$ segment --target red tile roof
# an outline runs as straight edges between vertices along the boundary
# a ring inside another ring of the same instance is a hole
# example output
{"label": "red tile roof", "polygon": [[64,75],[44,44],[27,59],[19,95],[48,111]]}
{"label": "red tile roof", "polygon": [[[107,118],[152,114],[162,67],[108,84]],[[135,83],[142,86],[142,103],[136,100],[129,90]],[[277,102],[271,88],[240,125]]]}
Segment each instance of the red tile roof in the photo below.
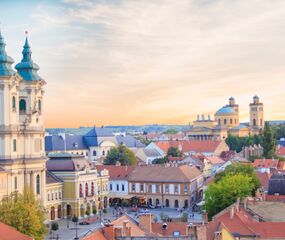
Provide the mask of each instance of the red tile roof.
{"label": "red tile roof", "polygon": [[256,174],[260,181],[261,185],[262,186],[264,190],[268,190],[269,182],[269,180],[272,174],[264,173],[260,172],[256,172]]}
{"label": "red tile roof", "polygon": [[107,169],[109,172],[110,180],[127,180],[134,169],[134,167],[130,166],[123,166],[105,165],[97,165],[96,167],[98,171],[102,171],[103,169]]}
{"label": "red tile roof", "polygon": [[200,153],[205,152],[214,152],[221,143],[221,141],[216,141],[208,140],[200,141],[186,140],[184,141],[167,141],[155,142],[156,145],[165,152],[167,152],[170,147],[174,147],[179,148],[179,145],[182,149],[182,152],[196,152]]}
{"label": "red tile roof", "polygon": [[97,230],[96,232],[92,233],[89,235],[88,235],[81,240],[108,240],[103,234],[101,231],[102,230]]}
{"label": "red tile roof", "polygon": [[208,159],[211,163],[211,164],[215,165],[216,164],[223,164],[226,162],[219,157],[215,156],[210,156],[212,157],[206,157],[206,159]]}
{"label": "red tile roof", "polygon": [[186,227],[188,223],[180,222],[171,222],[167,223],[167,228],[165,229],[162,228],[162,224],[161,222],[159,223],[152,223],[152,233],[153,233],[159,236],[173,236],[174,231],[175,232],[179,232],[180,234],[180,236],[187,236]]}
{"label": "red tile roof", "polygon": [[275,168],[277,169],[279,161],[278,159],[255,159],[255,160],[252,164],[253,167],[256,168]]}
{"label": "red tile roof", "polygon": [[277,155],[280,156],[285,156],[285,146],[280,146],[277,150]]}
{"label": "red tile roof", "polygon": [[32,240],[33,238],[21,233],[14,228],[5,224],[0,222],[0,240]]}
{"label": "red tile roof", "polygon": [[215,230],[216,232],[221,224],[222,224],[232,233],[243,235],[247,235],[258,236],[263,239],[272,239],[276,238],[283,239],[285,238],[285,227],[284,229],[285,223],[283,222],[256,222],[253,218],[247,211],[240,207],[239,213],[235,210],[234,214],[231,219],[230,216],[229,210],[222,213],[213,218],[213,220],[208,224],[207,229],[207,239],[212,240],[214,236]]}

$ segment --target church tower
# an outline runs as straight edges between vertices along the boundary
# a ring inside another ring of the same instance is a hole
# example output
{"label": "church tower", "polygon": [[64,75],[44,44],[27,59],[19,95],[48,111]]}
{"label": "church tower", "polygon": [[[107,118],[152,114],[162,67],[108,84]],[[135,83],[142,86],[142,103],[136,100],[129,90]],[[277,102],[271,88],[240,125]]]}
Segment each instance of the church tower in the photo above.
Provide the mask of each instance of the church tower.
{"label": "church tower", "polygon": [[27,37],[22,51],[23,57],[20,63],[16,64],[17,73],[11,68],[11,64],[15,61],[6,54],[4,41],[0,33],[0,166],[8,173],[8,180],[7,195],[15,191],[22,192],[25,186],[30,187],[33,191],[37,198],[41,200],[43,205],[45,205],[45,183],[46,179],[45,170],[45,164],[46,160],[44,148],[44,130],[42,113],[43,107],[42,101],[44,92],[43,89],[45,82],[37,73],[39,69],[38,65],[33,62],[31,56],[31,51]]}
{"label": "church tower", "polygon": [[235,118],[233,120],[233,126],[238,126],[239,124],[239,105],[237,104],[236,103],[234,98],[232,97],[230,97],[229,100],[229,104],[225,106],[228,107],[229,107],[233,109],[235,113]]}
{"label": "church tower", "polygon": [[253,134],[259,134],[260,129],[263,129],[264,125],[263,110],[263,102],[262,104],[259,100],[259,98],[256,94],[253,98],[253,102],[249,104],[250,112],[250,127],[252,131]]}

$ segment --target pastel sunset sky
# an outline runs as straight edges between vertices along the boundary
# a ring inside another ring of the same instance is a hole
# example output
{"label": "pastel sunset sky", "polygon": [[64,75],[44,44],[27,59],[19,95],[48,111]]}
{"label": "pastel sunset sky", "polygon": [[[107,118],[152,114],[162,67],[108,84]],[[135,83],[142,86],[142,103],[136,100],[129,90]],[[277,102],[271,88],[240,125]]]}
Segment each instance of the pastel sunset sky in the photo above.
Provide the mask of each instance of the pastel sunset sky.
{"label": "pastel sunset sky", "polygon": [[285,0],[279,0],[108,0],[57,0],[36,0],[16,1],[0,0],[1,30],[5,39],[7,52],[16,62],[20,62],[25,30],[29,30],[29,39],[33,54],[33,59],[41,68],[39,73],[47,81],[44,106],[46,127],[72,127],[98,125],[117,125],[163,123],[170,124],[187,124],[195,119],[197,114],[214,114],[216,110],[227,103],[229,97],[233,95],[240,106],[241,120],[248,121],[248,105],[256,93],[265,105],[265,120],[285,119],[285,93]]}

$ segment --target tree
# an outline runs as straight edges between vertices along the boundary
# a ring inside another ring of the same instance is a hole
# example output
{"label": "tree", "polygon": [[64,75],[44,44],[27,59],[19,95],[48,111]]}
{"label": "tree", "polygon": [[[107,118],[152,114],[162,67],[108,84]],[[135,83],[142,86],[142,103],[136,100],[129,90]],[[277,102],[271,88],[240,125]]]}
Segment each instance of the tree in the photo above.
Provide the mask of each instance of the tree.
{"label": "tree", "polygon": [[158,158],[153,160],[152,163],[153,164],[166,164],[164,163],[168,162],[168,158],[166,157],[162,158]]}
{"label": "tree", "polygon": [[271,158],[275,156],[276,144],[276,140],[274,137],[272,129],[268,122],[266,122],[264,128],[263,132],[262,133],[262,142],[261,144],[263,148],[264,156],[266,158]]}
{"label": "tree", "polygon": [[177,148],[172,146],[168,149],[167,153],[167,157],[182,157],[183,155],[183,153]]}
{"label": "tree", "polygon": [[33,193],[29,188],[25,188],[23,194],[16,193],[12,193],[9,197],[1,201],[0,208],[0,221],[15,228],[19,231],[26,235],[31,236],[36,240],[43,239],[46,233],[46,228],[44,224],[45,214],[44,208],[40,204],[36,199]]}
{"label": "tree", "polygon": [[[59,226],[57,222],[52,222],[51,227],[52,233],[56,231],[59,229]],[[52,234],[52,235],[53,235],[54,234]],[[54,237],[53,236],[53,238],[54,238]]]}
{"label": "tree", "polygon": [[202,208],[207,211],[210,219],[216,214],[232,204],[239,198],[243,198],[251,195],[254,188],[254,185],[250,177],[240,173],[236,175],[228,175],[222,178],[220,181],[210,184],[205,193],[205,202]]}
{"label": "tree", "polygon": [[118,162],[120,162],[121,165],[134,165],[137,163],[136,158],[133,152],[125,146],[124,145],[120,145],[117,147],[115,147],[110,150],[106,158],[104,163],[107,165],[114,165]]}
{"label": "tree", "polygon": [[162,133],[165,134],[177,134],[178,132],[178,130],[173,128],[171,128],[166,130]]}
{"label": "tree", "polygon": [[216,183],[223,179],[224,177],[228,176],[232,176],[240,174],[250,177],[251,183],[254,185],[253,192],[254,193],[256,189],[260,186],[260,182],[255,172],[253,167],[250,165],[246,165],[238,163],[234,163],[236,164],[232,164],[226,167],[225,171],[222,172],[215,175],[215,181]]}

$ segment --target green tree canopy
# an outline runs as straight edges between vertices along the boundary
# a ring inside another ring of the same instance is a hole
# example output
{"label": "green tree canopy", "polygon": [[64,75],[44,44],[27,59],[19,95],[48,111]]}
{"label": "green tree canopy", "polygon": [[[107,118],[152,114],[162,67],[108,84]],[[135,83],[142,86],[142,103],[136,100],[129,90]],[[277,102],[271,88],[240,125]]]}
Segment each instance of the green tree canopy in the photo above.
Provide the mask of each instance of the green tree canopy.
{"label": "green tree canopy", "polygon": [[174,147],[170,147],[167,152],[167,157],[182,157],[183,155],[183,154],[178,148]]}
{"label": "green tree canopy", "polygon": [[173,128],[171,128],[166,130],[162,133],[165,134],[174,134],[178,133],[178,130]]}
{"label": "green tree canopy", "polygon": [[259,135],[249,136],[245,137],[241,137],[229,135],[226,140],[226,142],[229,147],[229,149],[237,152],[241,152],[243,148],[243,147],[252,145],[257,144],[257,145],[262,143],[262,137]]}
{"label": "green tree canopy", "polygon": [[228,175],[220,179],[220,181],[210,184],[205,193],[205,202],[202,208],[207,211],[210,219],[216,214],[232,204],[239,198],[243,198],[251,195],[254,188],[251,177],[239,173],[236,175]]}
{"label": "green tree canopy", "polygon": [[114,165],[117,163],[115,162],[120,162],[122,166],[123,165],[134,165],[137,163],[136,158],[133,152],[125,146],[124,145],[120,145],[117,147],[115,147],[110,150],[106,158],[104,163],[107,165]]}
{"label": "green tree canopy", "polygon": [[215,175],[215,182],[218,182],[227,176],[232,176],[240,174],[250,177],[251,183],[254,185],[253,192],[254,193],[256,189],[260,186],[260,182],[252,166],[248,164],[248,165],[237,163],[234,164],[232,164],[226,167],[225,171],[222,172]]}
{"label": "green tree canopy", "polygon": [[262,133],[262,142],[261,144],[263,148],[264,156],[266,158],[271,158],[275,156],[276,146],[276,140],[274,136],[272,128],[269,124],[270,123],[266,122]]}
{"label": "green tree canopy", "polygon": [[32,237],[36,240],[44,239],[46,232],[46,228],[44,224],[45,214],[44,209],[36,199],[35,201],[35,197],[31,190],[25,187],[23,194],[15,193],[11,194],[8,198],[1,201],[0,208],[0,221],[15,228],[22,233]]}

